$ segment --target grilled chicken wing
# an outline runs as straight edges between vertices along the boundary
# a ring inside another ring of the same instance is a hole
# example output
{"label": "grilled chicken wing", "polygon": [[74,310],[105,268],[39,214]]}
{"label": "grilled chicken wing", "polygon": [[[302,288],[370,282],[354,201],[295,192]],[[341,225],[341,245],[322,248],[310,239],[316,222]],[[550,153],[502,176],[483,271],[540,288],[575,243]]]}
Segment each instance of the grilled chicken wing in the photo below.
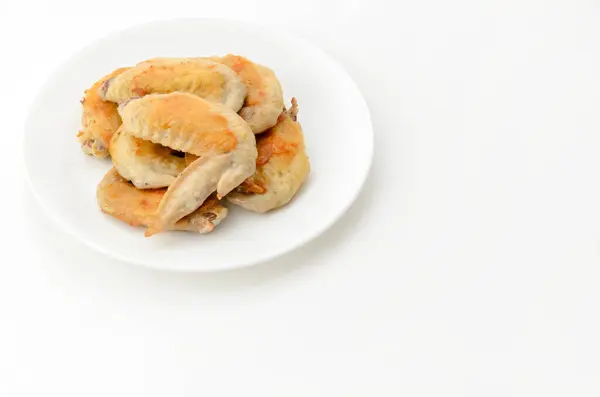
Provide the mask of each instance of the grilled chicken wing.
{"label": "grilled chicken wing", "polygon": [[198,208],[212,192],[217,191],[218,197],[223,197],[255,172],[257,153],[255,138],[247,123],[235,112],[223,105],[209,102],[197,96],[187,93],[175,92],[168,94],[152,94],[124,103],[118,108],[123,122],[122,130],[135,137],[163,145],[177,151],[190,153],[200,157],[189,165],[170,185],[158,208],[157,216],[146,232],[147,236],[166,230],[178,220]]}
{"label": "grilled chicken wing", "polygon": [[112,136],[121,124],[121,120],[117,110],[117,105],[113,103],[103,101],[98,94],[98,90],[104,82],[119,75],[129,68],[120,68],[105,76],[95,83],[90,88],[85,91],[82,101],[82,128],[77,135],[82,147],[83,152],[90,155],[101,158],[107,157],[109,153],[108,150],[109,143]]}
{"label": "grilled chicken wing", "polygon": [[227,197],[229,201],[251,211],[263,213],[282,206],[288,203],[300,188],[310,171],[309,159],[306,154],[303,134],[300,123],[296,121],[296,115],[298,111],[296,100],[292,98],[292,108],[280,114],[278,123],[273,127],[257,137],[257,144],[258,152],[256,173],[246,180],[231,193]]}
{"label": "grilled chicken wing", "polygon": [[119,103],[135,97],[139,97],[154,93],[188,92],[210,101],[223,104],[236,112],[240,109],[246,96],[247,88],[238,76],[232,70],[225,66],[207,59],[193,58],[157,58],[143,62],[114,78],[109,79],[100,87],[99,96],[104,100]]}
{"label": "grilled chicken wing", "polygon": [[275,125],[279,115],[283,109],[283,96],[281,86],[274,72],[270,69],[266,67],[252,62],[244,57],[231,54],[221,57],[212,57],[211,60],[221,63],[232,69],[241,79],[247,87],[247,94],[243,106],[239,111],[240,116],[249,124],[252,131],[256,134],[260,133]]}
{"label": "grilled chicken wing", "polygon": [[[100,210],[132,226],[146,226],[152,223],[161,200],[166,193],[166,189],[146,190],[138,190],[130,183],[119,175],[116,169],[112,168],[105,176],[97,188],[97,199]],[[228,215],[228,210],[212,195],[198,209],[176,222],[170,229],[189,231],[203,234],[211,231]]]}

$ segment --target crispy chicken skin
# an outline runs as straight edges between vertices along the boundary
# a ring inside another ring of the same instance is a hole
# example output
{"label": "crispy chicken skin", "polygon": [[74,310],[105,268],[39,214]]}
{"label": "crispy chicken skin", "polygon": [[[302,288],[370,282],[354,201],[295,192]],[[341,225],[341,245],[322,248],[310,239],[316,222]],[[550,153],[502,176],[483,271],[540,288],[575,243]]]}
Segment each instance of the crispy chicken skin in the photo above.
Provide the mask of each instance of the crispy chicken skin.
{"label": "crispy chicken skin", "polygon": [[283,109],[283,95],[281,86],[274,72],[270,69],[266,67],[252,62],[244,57],[232,54],[228,54],[223,57],[215,57],[209,58],[215,61],[227,66],[237,73],[247,88],[247,94],[243,106],[239,111],[240,116],[247,122],[254,133],[257,134],[262,132],[275,125],[279,115]]}
{"label": "crispy chicken skin", "polygon": [[[119,175],[114,167],[104,176],[97,189],[97,202],[102,211],[132,226],[146,226],[152,223],[160,202],[167,189],[143,190],[138,190],[130,183]],[[228,211],[213,194],[199,208],[172,225],[171,230],[184,230],[203,234],[212,231],[227,215]]]}
{"label": "crispy chicken skin", "polygon": [[193,58],[155,58],[141,63],[118,76],[107,81],[100,86],[99,95],[103,100],[120,103],[132,98],[154,93],[164,94],[178,91],[193,94],[212,102],[223,104],[236,112],[242,107],[247,90],[246,86],[232,70],[225,66],[207,59]]}
{"label": "crispy chicken skin", "polygon": [[77,136],[84,153],[100,158],[104,158],[109,155],[108,148],[111,138],[121,124],[121,119],[118,113],[116,104],[108,102],[104,102],[98,95],[98,90],[106,81],[115,77],[129,69],[127,68],[119,68],[99,80],[84,92],[84,97],[81,101],[82,107],[82,129],[78,132]]}
{"label": "crispy chicken skin", "polygon": [[306,154],[303,133],[300,123],[296,121],[298,107],[295,99],[292,99],[292,108],[288,111],[284,111],[280,114],[278,123],[270,129],[257,137],[257,146],[258,152],[256,173],[246,180],[231,193],[227,197],[229,201],[246,209],[256,212],[263,213],[287,204],[299,190],[310,171],[309,159]]}
{"label": "crispy chicken skin", "polygon": [[183,170],[170,185],[158,208],[156,217],[145,233],[149,236],[167,230],[178,220],[198,208],[210,194],[216,191],[219,198],[223,197],[254,173],[256,169],[257,150],[254,135],[249,127],[239,115],[224,105],[212,103],[192,94],[177,92],[167,94],[152,94],[120,104],[119,111],[123,121],[122,130],[138,138],[157,143],[175,150],[200,156]]}
{"label": "crispy chicken skin", "polygon": [[199,155],[228,153],[238,145],[238,139],[232,128],[232,124],[238,130],[245,130],[245,124],[236,113],[220,104],[212,103],[190,94],[176,92],[168,94],[153,94],[140,98],[133,99],[122,104],[118,109],[123,122],[123,130],[138,138],[154,142],[178,151]]}

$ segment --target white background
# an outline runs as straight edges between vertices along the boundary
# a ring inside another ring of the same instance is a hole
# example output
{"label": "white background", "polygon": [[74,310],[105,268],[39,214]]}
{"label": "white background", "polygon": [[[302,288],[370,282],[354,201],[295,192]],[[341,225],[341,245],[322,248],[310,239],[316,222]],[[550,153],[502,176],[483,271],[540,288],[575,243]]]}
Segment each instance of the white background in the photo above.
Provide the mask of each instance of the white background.
{"label": "white background", "polygon": [[[600,7],[592,1],[360,1],[197,1],[4,1],[0,1],[2,156],[0,291],[0,396],[329,396],[598,396],[600,392],[600,254],[600,192],[597,174],[600,169]],[[113,261],[86,249],[47,220],[26,186],[21,153],[24,118],[41,83],[73,52],[106,33],[152,19],[178,16],[225,17],[277,24],[314,42],[343,64],[357,82],[369,104],[376,134],[374,165],[363,193],[345,217],[317,241],[276,261],[244,270],[212,275],[166,274]]]}

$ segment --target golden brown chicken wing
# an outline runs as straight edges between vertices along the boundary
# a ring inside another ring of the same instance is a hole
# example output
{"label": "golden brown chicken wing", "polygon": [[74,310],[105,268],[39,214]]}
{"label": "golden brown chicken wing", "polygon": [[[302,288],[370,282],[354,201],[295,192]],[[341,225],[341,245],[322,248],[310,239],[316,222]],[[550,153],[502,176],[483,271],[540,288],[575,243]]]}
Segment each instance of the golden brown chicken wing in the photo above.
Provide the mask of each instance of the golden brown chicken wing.
{"label": "golden brown chicken wing", "polygon": [[[100,209],[104,212],[132,226],[146,226],[152,223],[161,200],[167,189],[145,190],[139,190],[119,175],[114,167],[104,176],[97,189],[97,199]],[[207,233],[213,230],[228,214],[228,210],[213,195],[206,200],[201,207],[172,225],[171,230],[181,230],[199,233]]]}
{"label": "golden brown chicken wing", "polygon": [[218,197],[223,197],[255,172],[257,152],[254,135],[248,126],[238,114],[223,105],[209,102],[197,96],[187,93],[176,92],[168,94],[152,94],[123,103],[118,110],[123,121],[122,130],[138,138],[154,142],[178,151],[201,156],[184,169],[170,185],[159,206],[157,216],[153,223],[149,225],[146,235],[151,235],[167,229],[178,220],[198,208],[211,193],[217,191]]}
{"label": "golden brown chicken wing", "polygon": [[296,100],[292,98],[292,108],[280,114],[278,123],[272,128],[257,137],[257,146],[258,152],[256,173],[245,181],[231,193],[227,197],[229,201],[251,211],[262,213],[287,204],[299,190],[310,171],[309,159],[306,154],[303,134],[300,123],[296,121],[296,115],[298,111]]}
{"label": "golden brown chicken wing", "polygon": [[112,136],[121,124],[121,120],[117,110],[117,105],[109,102],[105,102],[99,97],[98,92],[99,87],[106,81],[119,75],[129,68],[120,68],[103,77],[86,90],[82,102],[82,128],[77,135],[82,147],[83,152],[96,157],[103,158],[109,156],[108,147]]}
{"label": "golden brown chicken wing", "polygon": [[256,134],[260,133],[275,125],[279,115],[283,109],[283,96],[281,86],[274,72],[270,69],[266,67],[252,62],[246,58],[237,55],[229,54],[223,57],[215,57],[209,58],[227,66],[237,73],[243,82],[247,87],[247,94],[243,106],[239,112],[240,116],[249,124],[252,131]]}
{"label": "golden brown chicken wing", "polygon": [[177,91],[190,93],[206,99],[212,102],[221,103],[237,112],[243,104],[247,89],[243,82],[232,70],[225,66],[207,59],[193,58],[157,58],[140,63],[126,72],[105,82],[100,88],[99,95],[103,100],[120,103],[134,97],[138,97],[154,93],[169,93]]}

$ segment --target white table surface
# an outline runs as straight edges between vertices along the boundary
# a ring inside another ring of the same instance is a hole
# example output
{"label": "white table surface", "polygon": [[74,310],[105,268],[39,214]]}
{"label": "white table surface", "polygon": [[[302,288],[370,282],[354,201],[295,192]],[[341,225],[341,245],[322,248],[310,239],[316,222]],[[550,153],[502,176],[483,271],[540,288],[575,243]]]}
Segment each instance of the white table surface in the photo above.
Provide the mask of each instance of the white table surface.
{"label": "white table surface", "polygon": [[[600,392],[600,254],[600,192],[597,174],[600,169],[600,8],[595,1],[391,1],[375,0],[224,2],[182,1],[24,1],[0,2],[2,153],[2,254],[0,264],[0,396],[262,396],[598,396]],[[108,32],[163,16],[227,17],[279,24],[309,39],[340,61],[356,80],[371,108],[376,136],[375,161],[363,194],[345,217],[320,238],[294,253],[257,267],[227,273],[187,275],[156,272],[110,260],[83,247],[50,222],[32,197],[25,182],[21,151],[23,124],[29,104],[46,77],[74,51]]]}

